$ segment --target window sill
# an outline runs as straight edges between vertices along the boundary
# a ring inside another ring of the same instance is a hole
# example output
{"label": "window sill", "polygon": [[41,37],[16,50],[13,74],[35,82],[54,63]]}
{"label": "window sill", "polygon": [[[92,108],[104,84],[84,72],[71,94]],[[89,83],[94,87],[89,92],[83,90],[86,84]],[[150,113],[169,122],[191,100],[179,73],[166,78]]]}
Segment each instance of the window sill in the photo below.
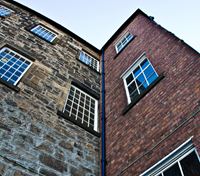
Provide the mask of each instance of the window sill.
{"label": "window sill", "polygon": [[115,55],[114,59],[115,59],[119,56],[117,55],[121,55],[119,54],[130,44],[132,40],[133,40],[138,36],[133,36],[133,37],[121,50]]}
{"label": "window sill", "polygon": [[0,83],[15,91],[15,92],[19,92],[20,90],[20,88],[9,83],[8,82],[1,79],[0,78]]}
{"label": "window sill", "polygon": [[70,121],[71,122],[76,125],[80,127],[90,133],[97,137],[100,137],[100,133],[96,131],[92,128],[91,127],[87,127],[86,125],[81,123],[81,121],[73,120],[75,119],[70,118],[70,116],[69,116],[65,113],[64,113],[61,111],[57,111],[57,114],[58,116]]}
{"label": "window sill", "polygon": [[135,98],[134,101],[133,101],[125,107],[123,111],[122,110],[122,115],[124,115],[135,105],[141,100],[139,99],[142,99],[150,90],[164,78],[164,74],[162,73],[163,74],[159,75],[157,79],[145,90],[142,94],[138,95],[139,96]]}

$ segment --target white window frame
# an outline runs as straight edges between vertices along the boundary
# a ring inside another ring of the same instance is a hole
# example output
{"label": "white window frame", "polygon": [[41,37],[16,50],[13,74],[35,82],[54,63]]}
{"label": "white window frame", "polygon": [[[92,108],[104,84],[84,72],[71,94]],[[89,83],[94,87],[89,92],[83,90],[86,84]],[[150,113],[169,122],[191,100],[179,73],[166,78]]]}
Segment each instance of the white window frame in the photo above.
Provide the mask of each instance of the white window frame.
{"label": "white window frame", "polygon": [[[79,60],[88,65],[92,68],[99,72],[99,60],[96,59],[89,54],[82,50],[81,49],[79,56]],[[89,59],[94,60],[92,61],[97,63],[96,67],[97,67],[96,69],[94,63],[93,65],[91,60],[89,65],[86,61],[81,60],[81,53],[83,53],[83,54],[86,58],[84,59]]]}
{"label": "white window frame", "polygon": [[[54,41],[57,36],[57,34],[51,30],[40,24],[37,25],[31,29],[31,32],[36,35],[47,41],[52,42]],[[40,35],[33,31],[36,29],[36,31],[38,27],[39,28],[40,27],[44,29],[50,33],[54,35],[54,37],[50,40],[49,40],[44,37],[49,33],[47,33],[43,36],[44,35]]]}
{"label": "white window frame", "polygon": [[0,5],[0,7],[1,7],[10,13],[2,16],[0,14],[1,17],[5,17],[10,15],[10,14],[14,12],[14,11],[7,7],[2,5]]}
{"label": "white window frame", "polygon": [[[17,52],[13,50],[8,47],[2,47],[4,48],[0,49],[0,53],[4,51],[5,50],[9,50],[10,51],[21,58],[25,59],[27,61],[31,63],[27,66],[27,67],[18,78],[13,85],[16,86],[17,84],[27,71],[31,66],[32,65],[32,61],[31,61],[22,55]],[[12,74],[13,76],[14,74],[17,70]],[[9,68],[13,68],[11,67],[13,66],[9,67]],[[5,62],[4,66],[6,64]],[[1,78],[3,76],[2,74]],[[10,76],[9,80],[11,78]],[[7,82],[10,80],[6,81]]]}
{"label": "white window frame", "polygon": [[[134,36],[135,35],[133,35],[129,32],[127,32],[121,37],[120,38],[115,44],[115,49],[118,54],[130,41],[131,41]],[[119,50],[118,46],[120,43],[122,46]],[[125,39],[125,43],[121,42]],[[130,36],[130,37],[127,36],[131,35]]]}
{"label": "white window frame", "polygon": [[[129,104],[131,103],[131,99],[130,94],[128,88],[127,81],[126,83],[126,78],[139,66],[140,66],[141,63],[146,59],[148,60],[154,71],[154,72],[157,76],[158,78],[158,75],[156,71],[153,66],[149,60],[146,56],[146,53],[145,52],[129,67],[121,76],[121,77],[123,80],[124,85],[127,98],[127,103]],[[137,89],[140,95],[140,93],[139,88],[137,84],[136,85]],[[145,77],[146,82],[148,85],[149,87],[149,84]],[[142,69],[141,68],[142,72],[140,73],[142,73],[145,71]]]}
{"label": "white window frame", "polygon": [[[72,84],[70,88],[71,89],[72,86],[74,89],[79,91],[90,98],[91,99],[95,101],[94,117],[94,125],[93,123],[94,127],[93,130],[98,132],[98,99],[97,101],[94,97],[90,96],[90,95],[79,88],[73,85]],[[65,112],[65,108],[67,104],[69,94],[70,94],[70,89],[69,92],[66,99],[63,111],[63,113]],[[77,111],[76,114],[76,119],[74,120],[77,120],[78,116],[78,112],[80,111]],[[78,108],[80,103],[80,98],[79,98],[78,102],[77,106],[78,104]],[[88,128],[90,125],[89,120],[91,119],[87,118],[89,119],[88,122]],[[69,114],[70,117],[72,109],[72,107]],[[84,120],[84,116],[82,119],[82,124]],[[74,95],[73,97],[73,102],[74,100]]]}
{"label": "white window frame", "polygon": [[192,138],[194,137],[192,137],[190,138],[176,149],[169,154],[161,160],[147,170],[141,174],[139,175],[142,176],[157,176],[161,174],[163,176],[163,172],[165,171],[173,165],[177,163],[179,166],[180,171],[182,175],[183,176],[184,176],[181,165],[180,166],[180,161],[187,156],[193,152],[195,152],[200,163],[200,158],[197,151],[192,142]]}

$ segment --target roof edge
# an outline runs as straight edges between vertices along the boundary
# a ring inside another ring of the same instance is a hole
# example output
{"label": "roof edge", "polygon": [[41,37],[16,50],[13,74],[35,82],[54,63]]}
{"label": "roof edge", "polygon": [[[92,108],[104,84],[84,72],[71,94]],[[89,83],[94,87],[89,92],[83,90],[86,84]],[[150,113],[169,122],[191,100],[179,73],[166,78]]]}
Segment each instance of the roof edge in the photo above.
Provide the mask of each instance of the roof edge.
{"label": "roof edge", "polygon": [[20,3],[13,0],[4,0],[7,2],[17,6],[29,12],[30,13],[32,13],[48,22],[52,25],[71,36],[80,42],[84,44],[99,54],[101,53],[101,50],[97,48],[93,45],[88,42],[77,35],[65,27],[58,23],[45,16],[38,12]]}
{"label": "roof edge", "polygon": [[129,25],[132,21],[133,20],[140,14],[150,19],[151,18],[140,9],[139,8],[124,22],[118,29],[110,38],[103,46],[101,49],[101,50],[106,49],[115,38],[115,37],[121,33],[124,29],[125,28]]}

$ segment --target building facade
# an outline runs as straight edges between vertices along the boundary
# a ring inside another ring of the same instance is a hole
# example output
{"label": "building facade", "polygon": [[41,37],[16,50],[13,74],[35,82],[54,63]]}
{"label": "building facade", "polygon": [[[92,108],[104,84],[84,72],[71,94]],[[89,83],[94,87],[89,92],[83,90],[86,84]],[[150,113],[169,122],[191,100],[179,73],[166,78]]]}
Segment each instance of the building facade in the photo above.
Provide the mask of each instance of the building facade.
{"label": "building facade", "polygon": [[193,176],[200,175],[199,152],[200,154],[200,129],[199,131],[200,119],[200,57],[199,53],[190,47],[181,40],[154,22],[152,17],[148,16],[138,9],[115,33],[104,46],[105,78],[105,101],[106,155],[106,172],[108,176],[176,176]]}
{"label": "building facade", "polygon": [[[5,176],[100,176],[195,176],[200,175],[200,134],[199,129],[200,113],[200,57],[199,53],[168,31],[159,25],[150,17],[140,10],[136,11],[114,34],[100,50],[95,47],[64,27],[37,12],[14,1],[0,0],[0,7],[0,133],[0,175]],[[100,122],[105,116],[105,125]],[[105,171],[100,169],[105,163]],[[105,156],[99,156],[105,152]]]}
{"label": "building facade", "polygon": [[13,1],[0,1],[0,77],[1,75],[0,84],[0,175],[15,176],[45,175],[49,176],[72,175],[91,175],[95,176],[100,174],[99,144],[100,140],[99,135],[99,123],[98,106],[100,87],[99,50],[82,39],[58,24],[38,13]]}

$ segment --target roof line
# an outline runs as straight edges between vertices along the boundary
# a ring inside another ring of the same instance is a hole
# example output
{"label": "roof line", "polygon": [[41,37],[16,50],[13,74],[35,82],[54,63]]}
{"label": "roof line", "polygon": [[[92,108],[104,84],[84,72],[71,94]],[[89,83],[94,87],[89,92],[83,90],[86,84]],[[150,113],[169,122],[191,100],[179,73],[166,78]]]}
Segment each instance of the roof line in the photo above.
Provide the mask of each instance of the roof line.
{"label": "roof line", "polygon": [[139,8],[124,22],[118,29],[110,38],[103,46],[101,49],[102,50],[107,48],[116,37],[117,36],[125,29],[123,28],[126,28],[132,21],[133,20],[140,14],[150,19],[152,18],[150,17],[141,10]]}
{"label": "roof line", "polygon": [[10,0],[5,0],[9,3],[13,3],[12,4],[17,6],[29,12],[34,14],[48,22],[60,30],[68,34],[74,38],[87,46],[96,52],[100,54],[101,52],[101,50],[97,48],[93,45],[88,42],[77,35],[68,29],[56,22],[47,17],[36,11],[20,3],[13,0],[12,1]]}

